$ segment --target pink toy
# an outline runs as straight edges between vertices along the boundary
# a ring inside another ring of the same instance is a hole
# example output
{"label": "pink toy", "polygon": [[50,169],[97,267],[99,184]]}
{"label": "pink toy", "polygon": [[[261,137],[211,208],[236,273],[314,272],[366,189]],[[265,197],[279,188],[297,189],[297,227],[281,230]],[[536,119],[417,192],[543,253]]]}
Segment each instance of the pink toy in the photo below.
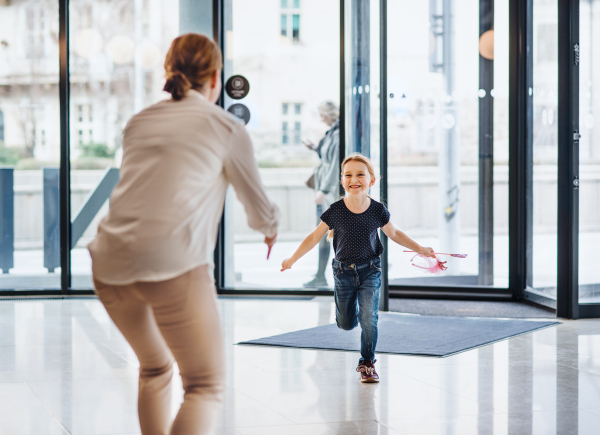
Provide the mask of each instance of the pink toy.
{"label": "pink toy", "polygon": [[[411,260],[413,266],[423,269],[429,273],[435,274],[439,274],[446,270],[447,270],[446,262],[442,262],[435,258],[430,257],[420,254],[416,254]],[[414,264],[420,263],[424,265]]]}
{"label": "pink toy", "polygon": [[[439,253],[434,253],[437,255],[446,255],[458,258],[466,258],[467,256],[467,254],[457,254]],[[405,252],[414,252],[416,251],[407,250],[402,251]]]}

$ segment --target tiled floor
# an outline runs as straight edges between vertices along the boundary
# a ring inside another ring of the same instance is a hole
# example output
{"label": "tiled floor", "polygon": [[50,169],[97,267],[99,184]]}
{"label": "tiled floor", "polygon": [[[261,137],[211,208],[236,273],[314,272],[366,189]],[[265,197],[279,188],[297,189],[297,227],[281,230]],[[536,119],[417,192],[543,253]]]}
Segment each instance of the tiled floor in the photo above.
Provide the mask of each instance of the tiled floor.
{"label": "tiled floor", "polygon": [[[378,370],[383,380],[380,384],[360,384],[355,370],[358,354],[351,353],[234,345],[239,341],[286,332],[332,322],[334,314],[331,299],[297,300],[227,299],[219,300],[227,352],[227,388],[216,434],[256,435],[454,434],[600,434],[600,320],[566,321],[560,325],[446,358],[378,355]],[[134,354],[109,319],[100,303],[93,299],[63,300],[0,301],[0,435],[89,434],[140,434],[136,413],[137,362]],[[177,408],[182,395],[180,382],[175,378],[173,410]]]}

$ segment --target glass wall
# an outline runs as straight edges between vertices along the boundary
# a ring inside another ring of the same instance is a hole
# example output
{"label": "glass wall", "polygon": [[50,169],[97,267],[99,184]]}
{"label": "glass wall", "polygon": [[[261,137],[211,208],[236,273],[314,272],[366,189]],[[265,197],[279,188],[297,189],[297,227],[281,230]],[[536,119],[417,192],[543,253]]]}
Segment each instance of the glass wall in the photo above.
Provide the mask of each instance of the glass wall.
{"label": "glass wall", "polygon": [[[449,270],[442,276],[425,275],[410,265],[410,255],[391,242],[389,249],[390,285],[483,286],[508,287],[508,3],[486,0],[411,2],[404,0],[388,2],[388,94],[380,96],[379,69],[379,1],[345,0],[344,83],[340,83],[340,0],[224,0],[224,81],[239,74],[249,81],[249,91],[245,97],[225,95],[225,109],[245,117],[265,186],[282,211],[280,233],[269,262],[261,235],[248,228],[244,211],[231,190],[226,201],[224,249],[225,288],[315,289],[332,287],[330,244],[324,243],[305,256],[290,272],[279,273],[279,265],[319,223],[318,215],[339,196],[339,184],[309,187],[314,170],[332,156],[357,151],[369,155],[379,167],[379,98],[388,99],[388,198],[380,198],[378,183],[370,194],[388,205],[394,223],[419,242],[441,252],[468,254],[466,259],[448,259]],[[164,91],[163,60],[170,43],[180,33],[180,3],[163,0],[70,0],[70,91],[71,191],[73,234],[72,269],[74,289],[91,288],[91,266],[86,244],[95,236],[98,223],[108,210],[108,197],[118,177],[123,128],[134,113],[168,96]],[[60,136],[58,2],[0,1],[0,283],[0,289],[60,288],[59,185]],[[532,234],[527,285],[534,291],[554,298],[556,294],[558,61],[557,0],[532,0],[533,72],[533,195]],[[582,0],[580,19],[580,244],[579,263],[580,301],[600,301],[600,276],[593,264],[595,242],[599,237],[600,137],[595,107],[600,105],[600,93],[594,83],[600,64],[595,52],[600,43],[596,22],[600,16],[600,0]],[[341,93],[345,109],[341,132],[338,114]],[[327,194],[323,204],[316,193],[320,189]],[[339,150],[339,133],[344,135],[344,149]],[[91,201],[91,192],[99,193],[100,201]]]}
{"label": "glass wall", "polygon": [[580,141],[580,186],[579,193],[580,197],[579,224],[580,229],[579,240],[579,290],[580,302],[600,302],[600,271],[595,264],[596,250],[600,243],[600,59],[600,0],[585,0],[580,2],[580,41],[581,59],[580,68],[579,123],[581,136]]}
{"label": "glass wall", "polygon": [[439,257],[447,261],[448,270],[441,276],[425,275],[422,270],[411,266],[411,254],[403,252],[404,248],[390,242],[389,255],[389,285],[491,286],[508,288],[508,4],[504,2],[491,2],[472,0],[457,2],[442,1],[416,2],[402,0],[388,3],[388,204],[394,224],[424,246],[431,246],[436,252],[466,254],[466,258]]}
{"label": "glass wall", "polygon": [[37,2],[17,0],[8,2],[0,2],[0,243],[0,289],[60,288],[60,271],[58,166],[60,158],[59,81],[59,52],[58,39],[59,27],[58,2],[47,1]]}
{"label": "glass wall", "polygon": [[224,250],[225,254],[224,283],[227,288],[266,288],[281,289],[326,288],[333,285],[331,273],[331,246],[327,241],[310,252],[285,273],[279,271],[282,260],[292,255],[304,238],[317,227],[319,213],[337,198],[339,182],[326,183],[316,187],[327,192],[324,204],[317,205],[315,190],[306,184],[318,165],[338,164],[340,85],[340,4],[338,0],[263,0],[251,2],[240,0],[225,0],[225,81],[239,74],[249,82],[249,92],[241,100],[235,94],[225,94],[225,108],[237,115],[249,114],[247,129],[253,141],[256,159],[268,194],[281,210],[281,220],[277,242],[268,261],[264,236],[248,228],[243,207],[231,189],[226,200]]}
{"label": "glass wall", "polygon": [[533,287],[533,291],[556,299],[557,271],[557,197],[558,113],[558,0],[533,0],[533,141],[532,145],[533,149],[533,225],[532,254],[529,286]]}
{"label": "glass wall", "polygon": [[[72,286],[77,289],[92,288],[90,257],[86,246],[95,236],[99,222],[108,210],[108,198],[118,178],[118,168],[120,164],[123,129],[131,116],[148,106],[171,96],[162,90],[164,85],[164,59],[172,41],[179,33],[179,3],[166,0],[112,0],[101,2],[89,0],[70,0],[70,80],[71,84],[70,103],[71,203],[73,228],[72,273]],[[91,191],[100,192],[101,201],[88,201]],[[97,211],[92,221],[85,220],[85,209]]]}
{"label": "glass wall", "polygon": [[[378,171],[380,167],[380,62],[380,19],[379,0],[367,1],[345,0],[345,84],[344,88],[345,102],[345,155],[357,152],[369,157]],[[381,201],[379,181],[372,188],[369,194],[374,200]]]}

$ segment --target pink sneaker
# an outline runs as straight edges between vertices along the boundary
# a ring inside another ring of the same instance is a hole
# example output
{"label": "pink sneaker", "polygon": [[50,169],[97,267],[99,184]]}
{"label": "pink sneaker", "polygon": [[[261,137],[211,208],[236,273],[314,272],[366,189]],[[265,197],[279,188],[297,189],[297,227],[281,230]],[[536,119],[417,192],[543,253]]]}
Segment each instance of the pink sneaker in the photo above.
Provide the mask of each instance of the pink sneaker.
{"label": "pink sneaker", "polygon": [[368,360],[364,360],[362,364],[359,365],[355,370],[360,373],[360,378],[361,382],[366,383],[375,383],[379,382],[379,377],[375,369],[374,362],[375,364],[376,360],[372,361]]}

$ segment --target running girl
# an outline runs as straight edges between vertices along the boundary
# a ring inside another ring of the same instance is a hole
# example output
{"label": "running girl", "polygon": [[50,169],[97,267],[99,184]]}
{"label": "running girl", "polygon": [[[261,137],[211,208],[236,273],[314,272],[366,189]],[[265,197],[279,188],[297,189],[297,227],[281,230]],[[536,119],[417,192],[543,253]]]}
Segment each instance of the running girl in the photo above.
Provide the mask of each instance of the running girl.
{"label": "running girl", "polygon": [[361,336],[361,357],[357,368],[362,382],[379,382],[379,377],[375,369],[375,351],[378,332],[377,327],[379,298],[381,282],[380,256],[384,250],[378,235],[379,227],[393,241],[409,249],[434,258],[433,250],[421,246],[395,227],[390,221],[390,213],[384,205],[368,197],[369,188],[373,186],[376,180],[375,172],[372,162],[366,156],[356,153],[348,156],[342,163],[341,182],[346,192],[345,197],[334,203],[321,216],[322,222],[301,244],[292,257],[283,261],[281,271],[289,269],[321,240],[328,230],[333,233],[333,242],[335,257],[332,263],[335,282],[334,295],[336,306],[336,322],[339,328],[350,331],[360,323],[362,331]]}

